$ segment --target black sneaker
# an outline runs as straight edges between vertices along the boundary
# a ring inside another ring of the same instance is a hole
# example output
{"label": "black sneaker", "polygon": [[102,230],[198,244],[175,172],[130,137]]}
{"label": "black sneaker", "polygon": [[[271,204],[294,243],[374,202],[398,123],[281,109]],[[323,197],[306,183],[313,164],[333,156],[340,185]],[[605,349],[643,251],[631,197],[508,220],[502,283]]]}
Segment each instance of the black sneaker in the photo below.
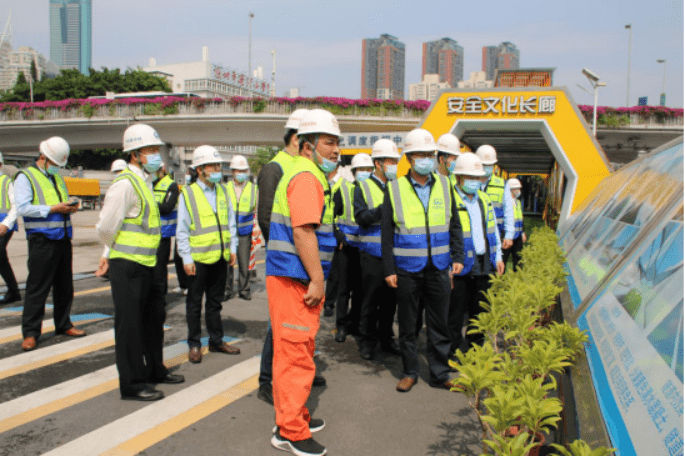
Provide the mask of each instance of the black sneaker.
{"label": "black sneaker", "polygon": [[322,456],[326,454],[326,448],[312,438],[296,441],[291,441],[280,436],[280,431],[277,431],[272,437],[271,442],[272,446],[277,449],[290,452],[299,456]]}
{"label": "black sneaker", "polygon": [[[310,433],[315,433],[320,431],[324,429],[325,425],[325,424],[324,420],[320,419],[311,418],[309,423],[309,427]],[[272,428],[272,433],[276,434],[278,432],[279,428],[278,426],[274,426],[273,430]]]}
{"label": "black sneaker", "polygon": [[325,308],[323,313],[324,317],[332,317],[334,314],[334,308]]}
{"label": "black sneaker", "polygon": [[274,405],[273,392],[273,388],[271,383],[263,384],[259,386],[257,397],[271,405]]}

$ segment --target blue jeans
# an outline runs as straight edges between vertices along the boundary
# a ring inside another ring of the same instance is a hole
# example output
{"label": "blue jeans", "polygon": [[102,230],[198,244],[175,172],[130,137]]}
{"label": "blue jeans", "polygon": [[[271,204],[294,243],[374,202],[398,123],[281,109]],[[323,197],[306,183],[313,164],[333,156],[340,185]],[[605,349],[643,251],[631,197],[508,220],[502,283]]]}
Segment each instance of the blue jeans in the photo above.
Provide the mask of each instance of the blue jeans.
{"label": "blue jeans", "polygon": [[267,322],[267,332],[262,351],[260,367],[259,385],[271,384],[273,377],[272,373],[273,359],[273,340],[271,322],[270,324],[270,317]]}

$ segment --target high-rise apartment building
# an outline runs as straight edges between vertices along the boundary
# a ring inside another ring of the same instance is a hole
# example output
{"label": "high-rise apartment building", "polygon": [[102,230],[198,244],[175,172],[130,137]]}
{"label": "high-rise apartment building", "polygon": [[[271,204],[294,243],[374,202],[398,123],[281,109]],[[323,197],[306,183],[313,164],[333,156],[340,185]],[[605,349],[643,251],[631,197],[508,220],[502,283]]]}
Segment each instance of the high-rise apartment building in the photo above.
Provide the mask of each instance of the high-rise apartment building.
{"label": "high-rise apartment building", "polygon": [[362,88],[361,97],[365,99],[371,98],[388,99],[404,99],[405,73],[405,44],[392,35],[384,34],[376,39],[363,39],[362,44]]}
{"label": "high-rise apartment building", "polygon": [[43,55],[32,48],[24,46],[20,46],[16,51],[10,50],[7,64],[0,69],[0,90],[8,90],[13,88],[21,71],[28,82],[31,77],[31,66],[34,62],[36,69],[36,74],[37,80],[41,80],[45,76],[50,77],[54,77],[60,72],[54,63],[47,60]]}
{"label": "high-rise apartment building", "polygon": [[92,57],[92,0],[50,0],[50,59],[62,69],[77,69],[84,74],[88,74]]}
{"label": "high-rise apartment building", "polygon": [[446,37],[438,40],[423,43],[423,52],[422,77],[428,74],[438,74],[440,77],[440,82],[444,82],[448,83],[450,87],[457,87],[458,82],[463,80],[464,72],[464,49],[455,40]]}
{"label": "high-rise apartment building", "polygon": [[409,100],[424,100],[432,102],[436,100],[440,90],[449,88],[451,87],[448,82],[441,81],[440,75],[436,74],[426,74],[422,76],[422,81],[419,83],[409,84]]}
{"label": "high-rise apartment building", "polygon": [[514,44],[509,42],[503,42],[496,46],[487,46],[482,48],[482,71],[485,71],[487,80],[494,80],[495,69],[518,69],[520,65],[520,52]]}

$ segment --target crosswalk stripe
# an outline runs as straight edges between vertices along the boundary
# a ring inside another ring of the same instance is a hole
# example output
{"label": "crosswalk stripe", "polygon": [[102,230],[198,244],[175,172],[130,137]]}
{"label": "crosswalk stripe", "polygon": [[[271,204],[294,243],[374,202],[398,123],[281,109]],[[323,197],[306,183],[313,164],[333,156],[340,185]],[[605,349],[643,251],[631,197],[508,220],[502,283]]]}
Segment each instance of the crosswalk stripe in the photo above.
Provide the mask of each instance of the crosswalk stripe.
{"label": "crosswalk stripe", "polygon": [[[23,311],[23,306],[14,306],[16,307],[11,307],[3,308],[0,312],[0,317],[19,315],[21,315]],[[53,305],[51,304],[46,304],[45,306],[46,312],[49,310],[53,310]]]}
{"label": "crosswalk stripe", "polygon": [[[21,325],[0,330],[0,344],[23,339],[22,330]],[[74,323],[84,324],[106,319],[112,318],[112,316],[99,313],[90,313],[92,314],[74,315],[70,316],[71,321]],[[44,334],[55,330],[52,319],[42,321],[42,333]]]}
{"label": "crosswalk stripe", "polygon": [[205,417],[248,393],[257,387],[260,357],[253,357],[183,390],[78,438],[43,455],[116,455],[136,453],[166,438],[168,433],[173,433]]}

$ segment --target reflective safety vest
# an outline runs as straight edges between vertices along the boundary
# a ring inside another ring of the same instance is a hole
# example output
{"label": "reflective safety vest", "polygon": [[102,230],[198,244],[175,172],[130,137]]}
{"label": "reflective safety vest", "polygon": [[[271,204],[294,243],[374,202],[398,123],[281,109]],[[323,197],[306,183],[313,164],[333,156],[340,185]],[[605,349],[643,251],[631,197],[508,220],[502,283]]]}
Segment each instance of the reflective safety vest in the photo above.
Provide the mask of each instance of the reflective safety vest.
{"label": "reflective safety vest", "polygon": [[487,194],[491,201],[497,218],[497,224],[500,234],[504,234],[505,229],[504,224],[504,207],[503,209],[504,202],[505,182],[502,178],[492,175],[487,183],[484,191]]}
{"label": "reflective safety vest", "polygon": [[[9,188],[12,181],[8,176],[4,175],[0,175],[0,222],[2,222],[7,216],[11,209],[9,194]],[[18,226],[16,221],[12,228],[11,226],[8,231],[18,231]]]}
{"label": "reflective safety vest", "polygon": [[[472,232],[472,223],[467,209],[459,192],[453,186],[453,194],[455,198],[456,207],[460,220],[463,234],[465,258],[464,263],[464,267],[459,276],[464,276],[472,271],[475,260],[475,247]],[[487,244],[486,249],[489,249],[489,256],[493,271],[496,271],[497,240],[495,231],[496,229],[496,218],[492,203],[487,195],[483,191],[478,191],[478,195],[481,205],[481,216],[485,210],[487,216],[485,226],[485,233]],[[483,220],[473,222],[483,225]]]}
{"label": "reflective safety vest", "polygon": [[319,256],[325,279],[329,276],[333,255],[337,244],[333,231],[333,208],[330,187],[325,175],[315,163],[304,157],[296,156],[293,161],[292,168],[283,177],[280,181],[275,194],[267,248],[266,269],[267,276],[276,276],[287,277],[307,281],[311,280],[295,248],[287,191],[290,182],[301,173],[312,173],[321,184],[324,191],[324,204],[322,211],[321,223],[315,231],[318,243]]}
{"label": "reflective safety vest", "polygon": [[[161,221],[161,234],[162,238],[170,238],[176,235],[177,221],[177,217],[178,213],[176,208],[173,211],[165,215],[160,215]],[[162,203],[170,186],[176,184],[169,175],[166,175],[158,181],[154,187],[154,194],[155,200],[158,204]]]}
{"label": "reflective safety vest", "polygon": [[[32,186],[33,196],[32,205],[40,205],[51,206],[68,201],[68,192],[63,178],[59,175],[53,175],[55,183],[35,166],[32,166],[19,172],[24,174],[28,179]],[[34,217],[24,217],[24,226],[27,237],[33,233],[41,233],[51,240],[61,240],[66,236],[71,239],[73,232],[69,214],[51,213],[46,218]]]}
{"label": "reflective safety vest", "polygon": [[157,259],[156,253],[161,239],[161,221],[158,206],[153,195],[144,180],[130,170],[126,169],[117,175],[113,183],[126,179],[130,182],[139,197],[141,204],[141,211],[136,217],[124,219],[110,251],[110,259],[123,258],[148,267],[155,267]]}
{"label": "reflective safety vest", "polygon": [[451,217],[451,201],[449,181],[446,177],[438,174],[432,174],[433,183],[426,211],[407,175],[390,183],[390,197],[393,209],[395,228],[393,252],[396,266],[401,269],[413,273],[423,270],[427,264],[430,255],[433,265],[441,271],[451,267],[449,226]]}
{"label": "reflective safety vest", "polygon": [[191,255],[194,262],[206,264],[214,264],[222,258],[222,252],[224,260],[229,261],[231,253],[230,246],[231,236],[228,223],[229,198],[227,189],[221,184],[215,184],[216,196],[216,213],[212,208],[199,184],[196,182],[189,186],[184,186],[182,191],[187,210],[190,217],[190,233],[189,240]]}
{"label": "reflective safety vest", "polygon": [[[379,220],[366,229],[359,227],[359,249],[378,258],[382,258],[381,245],[381,221]],[[377,182],[372,182],[370,177],[359,184],[365,202],[369,210],[373,210],[382,205],[384,198],[384,190],[379,186]]]}
{"label": "reflective safety vest", "polygon": [[354,198],[355,184],[344,180],[340,187],[340,193],[342,198],[343,208],[343,213],[336,218],[336,226],[344,235],[346,240],[352,247],[359,247],[359,231],[360,229],[355,220],[354,215]]}
{"label": "reflective safety vest", "polygon": [[514,239],[518,238],[522,235],[523,231],[523,218],[522,205],[520,199],[516,198],[515,200],[514,213],[514,229],[515,227],[514,235]]}
{"label": "reflective safety vest", "polygon": [[237,232],[239,236],[251,235],[254,224],[254,217],[256,205],[256,200],[257,186],[248,180],[241,194],[240,202],[237,201],[237,195],[235,189],[235,184],[232,180],[227,186],[233,209],[236,214],[237,222]]}
{"label": "reflective safety vest", "polygon": [[294,157],[284,151],[279,151],[269,163],[276,163],[280,166],[282,171],[285,176],[292,166],[292,164]]}

